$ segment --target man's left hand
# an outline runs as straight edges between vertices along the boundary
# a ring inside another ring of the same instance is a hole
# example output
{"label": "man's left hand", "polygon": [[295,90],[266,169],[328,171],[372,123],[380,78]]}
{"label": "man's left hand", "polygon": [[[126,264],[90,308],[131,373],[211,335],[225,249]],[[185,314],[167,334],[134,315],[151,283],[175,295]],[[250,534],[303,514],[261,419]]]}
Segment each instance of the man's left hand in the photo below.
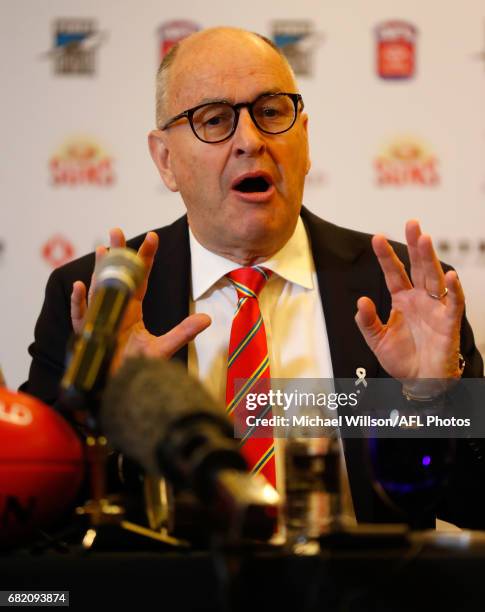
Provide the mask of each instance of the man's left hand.
{"label": "man's left hand", "polygon": [[418,221],[412,220],[406,224],[406,237],[410,262],[411,279],[386,238],[381,235],[375,235],[372,240],[373,248],[383,272],[392,300],[392,308],[388,321],[384,324],[377,314],[375,306],[371,299],[362,296],[357,303],[358,310],[355,319],[367,343],[389,375],[400,380],[424,378],[433,379],[458,378],[461,374],[459,362],[460,340],[460,328],[465,302],[462,287],[455,271],[444,272],[433,247],[430,235],[422,234]]}

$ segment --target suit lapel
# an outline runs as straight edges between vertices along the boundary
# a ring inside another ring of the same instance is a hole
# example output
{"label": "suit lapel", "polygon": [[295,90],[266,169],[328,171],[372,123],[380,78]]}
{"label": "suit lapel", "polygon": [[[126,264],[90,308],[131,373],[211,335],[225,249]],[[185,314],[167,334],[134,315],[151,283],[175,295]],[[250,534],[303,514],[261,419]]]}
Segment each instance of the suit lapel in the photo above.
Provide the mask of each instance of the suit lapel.
{"label": "suit lapel", "polygon": [[302,216],[310,236],[312,251],[318,279],[332,361],[334,378],[355,378],[357,367],[365,367],[368,377],[377,376],[378,364],[373,354],[367,346],[355,322],[356,304],[358,298],[364,295],[369,296],[378,306],[380,301],[380,275],[376,266],[375,257],[369,246],[369,240],[365,235],[338,227],[320,219],[303,208]]}
{"label": "suit lapel", "polygon": [[[368,378],[386,375],[373,354],[367,346],[354,320],[357,299],[365,294],[373,300],[381,317],[387,320],[390,307],[389,297],[384,288],[382,275],[370,242],[370,236],[335,226],[324,221],[302,208],[302,215],[310,236],[331,353],[334,378],[355,378],[357,367],[364,367]],[[370,522],[374,520],[392,520],[392,516],[372,487],[372,475],[369,470],[368,449],[364,439],[344,439],[344,446],[348,473],[356,515],[359,522]]]}

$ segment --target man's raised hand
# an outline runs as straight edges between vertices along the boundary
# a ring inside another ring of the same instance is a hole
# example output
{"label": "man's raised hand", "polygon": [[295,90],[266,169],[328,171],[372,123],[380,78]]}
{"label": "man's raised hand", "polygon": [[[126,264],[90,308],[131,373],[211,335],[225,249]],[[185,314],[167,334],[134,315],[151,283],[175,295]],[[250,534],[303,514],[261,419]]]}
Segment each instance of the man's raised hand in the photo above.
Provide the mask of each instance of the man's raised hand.
{"label": "man's raised hand", "polygon": [[386,238],[381,235],[373,236],[372,244],[385,278],[386,284],[392,299],[392,308],[388,321],[383,323],[377,314],[374,303],[368,297],[361,297],[357,304],[356,322],[366,341],[384,369],[393,377],[401,380],[424,378],[442,379],[459,377],[461,373],[459,362],[460,328],[465,302],[462,287],[455,271],[449,271],[445,274],[434,250],[430,236],[422,233],[418,221],[412,220],[406,224],[406,238],[410,262],[411,279]]}
{"label": "man's raised hand", "polygon": [[[112,362],[112,371],[116,370],[126,357],[138,354],[143,354],[148,356],[169,358],[186,344],[195,338],[198,334],[209,326],[211,322],[210,318],[204,314],[196,314],[189,316],[167,333],[161,336],[155,336],[148,331],[144,325],[142,306],[148,284],[148,280],[158,246],[158,237],[156,233],[149,231],[137,253],[145,265],[145,276],[139,288],[132,297],[128,306],[119,332],[118,347]],[[71,321],[75,333],[80,333],[83,326],[89,302],[96,288],[96,278],[93,272],[89,292],[82,281],[76,281],[73,285],[71,296]],[[120,228],[115,228],[110,231],[110,248],[122,248],[126,246],[125,236]],[[108,251],[107,247],[101,246],[96,249],[96,265],[105,256]]]}

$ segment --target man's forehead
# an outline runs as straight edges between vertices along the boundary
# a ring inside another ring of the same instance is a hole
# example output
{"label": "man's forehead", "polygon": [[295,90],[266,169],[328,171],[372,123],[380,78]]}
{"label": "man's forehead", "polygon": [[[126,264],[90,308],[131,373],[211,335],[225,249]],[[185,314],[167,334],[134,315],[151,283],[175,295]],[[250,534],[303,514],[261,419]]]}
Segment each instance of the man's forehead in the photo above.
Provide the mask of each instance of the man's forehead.
{"label": "man's forehead", "polygon": [[292,75],[283,59],[268,43],[249,33],[237,33],[233,36],[230,31],[229,35],[216,35],[188,41],[183,43],[170,70],[169,95],[171,105],[179,105],[186,102],[202,103],[207,100],[224,98],[231,102],[246,101],[265,91],[294,91],[296,86]]}
{"label": "man's forehead", "polygon": [[205,54],[213,55],[217,58],[219,52],[223,49],[227,51],[231,50],[233,56],[247,58],[255,55],[279,53],[259,35],[241,29],[220,27],[221,28],[212,28],[200,31],[193,34],[180,41],[178,47],[177,58],[181,60],[187,57],[191,60],[197,60]]}

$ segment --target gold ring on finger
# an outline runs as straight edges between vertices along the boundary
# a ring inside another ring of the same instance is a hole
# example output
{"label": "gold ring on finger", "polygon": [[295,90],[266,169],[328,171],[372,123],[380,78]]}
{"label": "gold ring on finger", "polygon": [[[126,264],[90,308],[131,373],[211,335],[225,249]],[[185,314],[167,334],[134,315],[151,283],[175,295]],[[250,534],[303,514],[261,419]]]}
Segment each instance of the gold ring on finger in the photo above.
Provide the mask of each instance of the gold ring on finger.
{"label": "gold ring on finger", "polygon": [[427,293],[430,297],[434,299],[439,300],[443,299],[448,293],[448,289],[446,286],[441,294],[435,294],[429,291],[427,291]]}

